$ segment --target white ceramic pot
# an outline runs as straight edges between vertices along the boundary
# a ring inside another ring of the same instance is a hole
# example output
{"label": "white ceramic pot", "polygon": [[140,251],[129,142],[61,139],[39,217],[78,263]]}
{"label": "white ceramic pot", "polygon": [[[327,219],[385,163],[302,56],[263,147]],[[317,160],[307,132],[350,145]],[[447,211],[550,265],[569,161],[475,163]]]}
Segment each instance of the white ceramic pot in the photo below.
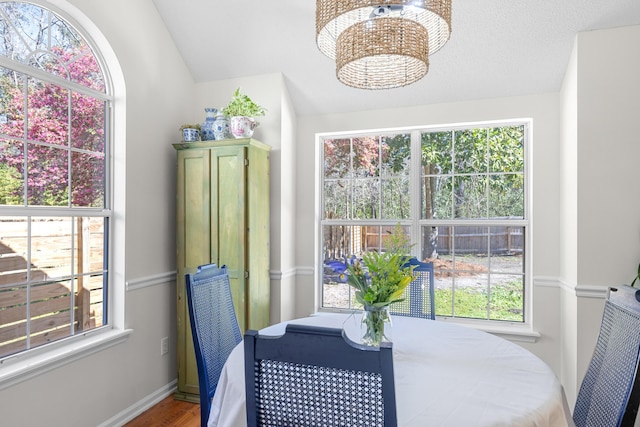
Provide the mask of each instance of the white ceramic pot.
{"label": "white ceramic pot", "polygon": [[259,123],[251,117],[241,116],[233,116],[230,120],[230,128],[231,132],[235,138],[249,138],[252,136],[255,129]]}

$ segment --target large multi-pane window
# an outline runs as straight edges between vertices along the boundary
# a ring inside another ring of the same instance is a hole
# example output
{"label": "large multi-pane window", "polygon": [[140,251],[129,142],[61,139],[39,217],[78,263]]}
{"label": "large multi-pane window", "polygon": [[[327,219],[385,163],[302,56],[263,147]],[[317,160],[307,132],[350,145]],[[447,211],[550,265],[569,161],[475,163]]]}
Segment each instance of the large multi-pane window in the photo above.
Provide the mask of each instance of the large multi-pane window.
{"label": "large multi-pane window", "polygon": [[105,75],[98,59],[85,39],[70,23],[43,7],[25,2],[0,2],[0,180],[0,359],[106,325],[109,226],[111,210],[109,185],[108,120],[111,102]]}
{"label": "large multi-pane window", "polygon": [[525,322],[526,266],[526,237],[529,231],[526,157],[529,123],[524,121],[441,128],[408,129],[385,133],[333,135],[321,137],[323,170],[321,182],[322,307],[334,309],[357,308],[352,288],[346,283],[345,267],[368,251],[385,251],[387,238],[399,224],[412,242],[412,256],[434,264],[436,316],[518,322]]}

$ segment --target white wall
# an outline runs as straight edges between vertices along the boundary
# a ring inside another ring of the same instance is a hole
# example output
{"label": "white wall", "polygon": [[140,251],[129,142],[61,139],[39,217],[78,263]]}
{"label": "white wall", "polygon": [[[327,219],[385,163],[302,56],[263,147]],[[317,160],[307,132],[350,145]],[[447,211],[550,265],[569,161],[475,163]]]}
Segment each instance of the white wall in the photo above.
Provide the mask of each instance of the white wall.
{"label": "white wall", "polygon": [[[126,268],[113,285],[121,295],[125,293],[125,279],[132,288],[125,295],[126,327],[134,329],[126,342],[0,391],[0,424],[10,426],[62,425],[73,427],[95,426],[127,410],[130,406],[160,390],[166,389],[176,379],[175,346],[175,285],[171,273],[175,271],[175,153],[170,144],[179,137],[178,128],[188,117],[184,107],[192,102],[195,86],[151,0],[111,0],[107,2],[88,0],[54,0],[54,5],[59,7],[77,22],[88,24],[88,30],[96,41],[106,40],[119,62],[124,82],[117,87],[116,102],[125,104],[122,111],[127,115],[117,144],[127,144],[120,161],[126,160],[126,243],[115,255],[123,258]],[[169,355],[160,356],[160,338],[172,337]]]}
{"label": "white wall", "polygon": [[562,184],[563,201],[561,215],[563,228],[562,279],[567,288],[563,299],[563,380],[568,398],[572,402],[591,357],[599,329],[602,313],[604,290],[609,286],[629,283],[635,276],[640,255],[640,233],[637,161],[640,157],[640,146],[635,125],[640,115],[640,81],[637,74],[640,64],[640,50],[628,47],[640,44],[640,26],[579,33],[563,87]]}
{"label": "white wall", "polygon": [[635,275],[640,257],[640,202],[638,187],[638,160],[640,156],[640,143],[636,126],[640,113],[640,80],[637,73],[640,68],[640,49],[628,47],[640,44],[640,25],[604,31],[585,32],[578,35],[578,208],[578,255],[577,276],[579,285],[610,285],[630,282]]}
{"label": "white wall", "polygon": [[561,367],[560,378],[565,387],[567,398],[571,402],[575,401],[576,395],[577,373],[577,302],[575,297],[574,286],[568,285],[577,283],[577,273],[576,269],[578,252],[577,247],[577,141],[578,121],[577,100],[578,70],[577,55],[578,48],[576,39],[565,75],[561,92],[562,107],[561,116],[561,136],[560,159],[561,168],[560,175],[560,186],[561,190],[560,199],[561,212],[560,217],[561,279],[565,285],[561,294],[560,310],[561,332]]}
{"label": "white wall", "polygon": [[281,262],[279,270],[274,269],[272,264],[272,293],[276,287],[279,291],[279,295],[277,299],[279,306],[272,305],[272,322],[292,319],[296,317],[295,309],[296,257],[295,225],[297,218],[296,199],[297,175],[298,169],[296,161],[297,147],[297,119],[292,101],[287,90],[283,90],[281,102],[282,107],[281,122],[282,135],[281,172],[281,192],[280,209],[281,229],[280,244]]}

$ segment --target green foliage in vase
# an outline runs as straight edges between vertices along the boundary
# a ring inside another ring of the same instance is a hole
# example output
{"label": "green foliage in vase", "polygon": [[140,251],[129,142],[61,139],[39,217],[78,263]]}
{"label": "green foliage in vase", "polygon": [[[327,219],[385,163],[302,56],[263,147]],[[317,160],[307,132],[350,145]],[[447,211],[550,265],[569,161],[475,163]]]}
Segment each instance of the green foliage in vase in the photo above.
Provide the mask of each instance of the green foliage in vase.
{"label": "green foliage in vase", "polygon": [[247,95],[240,92],[240,88],[237,88],[230,102],[222,111],[227,117],[242,116],[251,117],[264,116],[266,112],[265,108],[257,104],[249,97]]}
{"label": "green foliage in vase", "polygon": [[357,261],[348,267],[348,283],[356,289],[355,295],[356,301],[367,307],[381,308],[403,300],[402,295],[413,278],[413,266],[405,266],[410,257],[406,254],[409,247],[406,236],[399,225],[387,239],[387,252],[365,252],[362,257],[362,261]]}

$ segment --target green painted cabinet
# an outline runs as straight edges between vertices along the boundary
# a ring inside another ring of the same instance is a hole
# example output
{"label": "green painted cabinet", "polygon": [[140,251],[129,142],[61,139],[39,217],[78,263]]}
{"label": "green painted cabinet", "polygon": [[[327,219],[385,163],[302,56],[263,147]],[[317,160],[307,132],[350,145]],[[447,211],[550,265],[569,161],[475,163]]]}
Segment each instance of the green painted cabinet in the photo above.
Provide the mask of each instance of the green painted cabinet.
{"label": "green painted cabinet", "polygon": [[270,293],[269,258],[269,164],[270,146],[253,139],[224,140],[174,144],[177,154],[177,331],[178,383],[176,398],[199,402],[198,378],[188,314],[185,286],[185,274],[194,272],[199,265],[214,263],[228,267],[234,304],[241,330],[263,328],[269,325]]}

